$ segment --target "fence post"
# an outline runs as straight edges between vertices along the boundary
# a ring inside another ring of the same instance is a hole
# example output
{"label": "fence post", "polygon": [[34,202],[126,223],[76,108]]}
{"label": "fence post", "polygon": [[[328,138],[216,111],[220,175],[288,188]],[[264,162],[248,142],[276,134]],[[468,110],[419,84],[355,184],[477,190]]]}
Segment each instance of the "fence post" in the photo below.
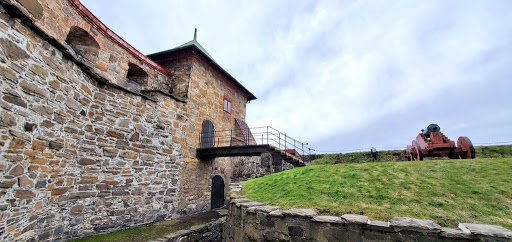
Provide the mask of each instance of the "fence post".
{"label": "fence post", "polygon": [[267,126],[267,134],[266,132],[267,138],[267,144],[269,144],[269,133],[268,135],[269,126]]}
{"label": "fence post", "polygon": [[278,143],[279,149],[281,149],[280,144],[281,139],[280,138],[280,131],[278,134]]}
{"label": "fence post", "polygon": [[284,134],[285,135],[284,142],[284,148],[286,151],[287,147],[287,136],[288,135]]}

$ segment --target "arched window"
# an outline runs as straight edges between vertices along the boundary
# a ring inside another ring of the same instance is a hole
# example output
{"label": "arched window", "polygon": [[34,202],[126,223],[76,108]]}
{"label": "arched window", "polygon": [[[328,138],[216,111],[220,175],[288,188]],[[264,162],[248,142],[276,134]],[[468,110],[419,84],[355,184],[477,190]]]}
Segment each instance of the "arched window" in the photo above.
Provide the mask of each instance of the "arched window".
{"label": "arched window", "polygon": [[84,57],[92,62],[94,62],[97,60],[100,47],[97,41],[86,31],[80,27],[76,26],[72,26],[66,38],[66,43],[68,43],[75,52]]}
{"label": "arched window", "polygon": [[128,69],[126,77],[127,79],[142,85],[146,85],[147,84],[147,80],[148,74],[140,67],[135,64],[131,63],[128,64]]}
{"label": "arched window", "polygon": [[204,120],[202,124],[201,136],[200,144],[200,148],[207,148],[214,147],[214,143],[215,129],[213,123],[209,120]]}

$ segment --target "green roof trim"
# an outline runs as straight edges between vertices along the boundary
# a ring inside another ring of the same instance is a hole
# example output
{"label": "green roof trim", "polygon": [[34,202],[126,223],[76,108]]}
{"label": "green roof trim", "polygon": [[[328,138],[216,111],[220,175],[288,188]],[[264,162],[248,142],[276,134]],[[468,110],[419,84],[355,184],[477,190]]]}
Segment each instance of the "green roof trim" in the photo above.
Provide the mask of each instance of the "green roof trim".
{"label": "green roof trim", "polygon": [[193,40],[186,43],[172,49],[169,50],[171,51],[175,49],[179,49],[191,46],[194,46],[204,53],[206,56],[216,63],[217,63],[213,57],[195,40]]}

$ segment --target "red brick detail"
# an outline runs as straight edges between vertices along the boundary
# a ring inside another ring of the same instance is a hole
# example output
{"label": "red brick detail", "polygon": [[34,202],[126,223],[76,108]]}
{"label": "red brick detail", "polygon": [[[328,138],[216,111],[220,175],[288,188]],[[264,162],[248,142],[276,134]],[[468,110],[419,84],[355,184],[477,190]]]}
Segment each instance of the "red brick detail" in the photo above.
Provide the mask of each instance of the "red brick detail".
{"label": "red brick detail", "polygon": [[94,15],[84,6],[80,2],[79,0],[67,0],[77,12],[80,15],[90,24],[94,27],[94,29],[102,33],[105,37],[109,39],[124,49],[138,59],[170,78],[172,77],[172,74],[164,68],[156,63],[140,52],[107,27]]}

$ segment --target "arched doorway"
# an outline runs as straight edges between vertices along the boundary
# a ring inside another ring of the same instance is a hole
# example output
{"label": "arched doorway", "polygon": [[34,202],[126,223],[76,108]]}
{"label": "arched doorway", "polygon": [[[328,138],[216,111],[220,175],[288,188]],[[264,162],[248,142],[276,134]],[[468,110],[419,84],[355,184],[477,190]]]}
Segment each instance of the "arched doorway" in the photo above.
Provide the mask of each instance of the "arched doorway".
{"label": "arched doorway", "polygon": [[213,123],[209,120],[204,120],[202,124],[201,136],[200,144],[200,148],[207,148],[214,147],[214,141],[215,129]]}
{"label": "arched doorway", "polygon": [[222,207],[224,206],[224,181],[222,177],[218,175],[217,175],[212,178],[211,200],[211,207],[212,209]]}

